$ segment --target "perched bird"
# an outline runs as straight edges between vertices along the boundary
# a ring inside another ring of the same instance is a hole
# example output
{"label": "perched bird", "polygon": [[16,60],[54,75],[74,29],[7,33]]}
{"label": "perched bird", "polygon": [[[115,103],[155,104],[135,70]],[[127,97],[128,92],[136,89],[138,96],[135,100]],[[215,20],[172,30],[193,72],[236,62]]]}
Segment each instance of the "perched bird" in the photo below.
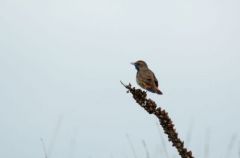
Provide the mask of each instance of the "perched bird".
{"label": "perched bird", "polygon": [[134,65],[137,70],[136,80],[139,85],[144,89],[148,90],[148,91],[162,95],[162,93],[158,88],[158,81],[155,76],[153,72],[149,69],[146,63],[147,62],[145,62],[141,60],[136,61],[138,62],[130,63]]}

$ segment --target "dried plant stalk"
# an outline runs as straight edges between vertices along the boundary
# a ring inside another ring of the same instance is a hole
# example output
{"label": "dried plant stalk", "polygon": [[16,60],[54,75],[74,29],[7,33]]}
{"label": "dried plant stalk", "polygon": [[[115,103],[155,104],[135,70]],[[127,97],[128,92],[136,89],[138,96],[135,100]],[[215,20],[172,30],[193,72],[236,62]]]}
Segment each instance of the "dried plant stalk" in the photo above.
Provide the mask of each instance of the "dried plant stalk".
{"label": "dried plant stalk", "polygon": [[165,110],[157,106],[155,102],[149,98],[148,100],[146,92],[131,86],[131,84],[127,85],[126,85],[121,82],[124,86],[124,87],[128,89],[127,93],[128,92],[130,92],[137,103],[143,108],[150,114],[154,114],[159,120],[160,124],[161,125],[163,129],[165,134],[167,134],[168,138],[168,139],[177,150],[179,154],[182,158],[194,158],[191,151],[188,151],[184,146],[184,142],[179,139],[178,134],[175,129],[172,121]]}
{"label": "dried plant stalk", "polygon": [[143,140],[142,139],[142,144],[146,153],[146,158],[150,158],[150,154],[148,149],[147,146],[146,142]]}
{"label": "dried plant stalk", "polygon": [[42,144],[44,155],[45,158],[48,158],[48,156],[45,143],[43,139],[44,138],[40,138]]}

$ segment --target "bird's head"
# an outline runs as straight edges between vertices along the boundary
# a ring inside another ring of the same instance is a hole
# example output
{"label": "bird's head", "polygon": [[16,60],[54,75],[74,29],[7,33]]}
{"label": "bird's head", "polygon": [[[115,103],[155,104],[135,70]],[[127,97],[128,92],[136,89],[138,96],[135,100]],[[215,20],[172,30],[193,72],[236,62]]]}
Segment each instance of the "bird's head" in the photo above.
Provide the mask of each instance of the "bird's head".
{"label": "bird's head", "polygon": [[143,60],[138,60],[138,61],[131,63],[131,64],[135,66],[135,68],[139,71],[141,69],[147,69],[148,67],[146,63],[147,62],[141,61]]}

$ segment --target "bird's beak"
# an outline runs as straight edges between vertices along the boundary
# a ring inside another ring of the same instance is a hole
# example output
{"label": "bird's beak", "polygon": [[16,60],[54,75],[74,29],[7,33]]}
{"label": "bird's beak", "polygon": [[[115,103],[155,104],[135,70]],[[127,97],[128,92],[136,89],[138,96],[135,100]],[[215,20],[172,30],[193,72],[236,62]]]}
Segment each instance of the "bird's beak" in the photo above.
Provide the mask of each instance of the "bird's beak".
{"label": "bird's beak", "polygon": [[131,62],[130,64],[135,65],[135,62]]}

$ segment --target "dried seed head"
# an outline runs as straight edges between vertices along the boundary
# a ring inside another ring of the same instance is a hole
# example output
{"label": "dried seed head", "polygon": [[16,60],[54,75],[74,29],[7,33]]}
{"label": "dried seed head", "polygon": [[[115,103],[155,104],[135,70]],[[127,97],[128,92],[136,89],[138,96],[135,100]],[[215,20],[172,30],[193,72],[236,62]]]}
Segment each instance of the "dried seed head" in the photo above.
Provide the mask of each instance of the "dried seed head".
{"label": "dried seed head", "polygon": [[153,114],[159,119],[160,124],[163,128],[165,134],[167,134],[168,138],[169,141],[173,143],[172,144],[178,151],[179,155],[183,158],[193,158],[192,153],[193,152],[189,151],[185,148],[184,147],[184,143],[178,137],[178,133],[177,133],[173,123],[168,114],[165,110],[160,108],[161,107],[157,107],[156,103],[152,100],[151,99],[147,99],[147,95],[146,92],[139,89],[135,89],[135,87],[132,88],[131,84],[129,82],[129,85],[125,85],[122,83],[128,90],[128,92],[130,92],[137,103],[147,111],[148,113]]}

